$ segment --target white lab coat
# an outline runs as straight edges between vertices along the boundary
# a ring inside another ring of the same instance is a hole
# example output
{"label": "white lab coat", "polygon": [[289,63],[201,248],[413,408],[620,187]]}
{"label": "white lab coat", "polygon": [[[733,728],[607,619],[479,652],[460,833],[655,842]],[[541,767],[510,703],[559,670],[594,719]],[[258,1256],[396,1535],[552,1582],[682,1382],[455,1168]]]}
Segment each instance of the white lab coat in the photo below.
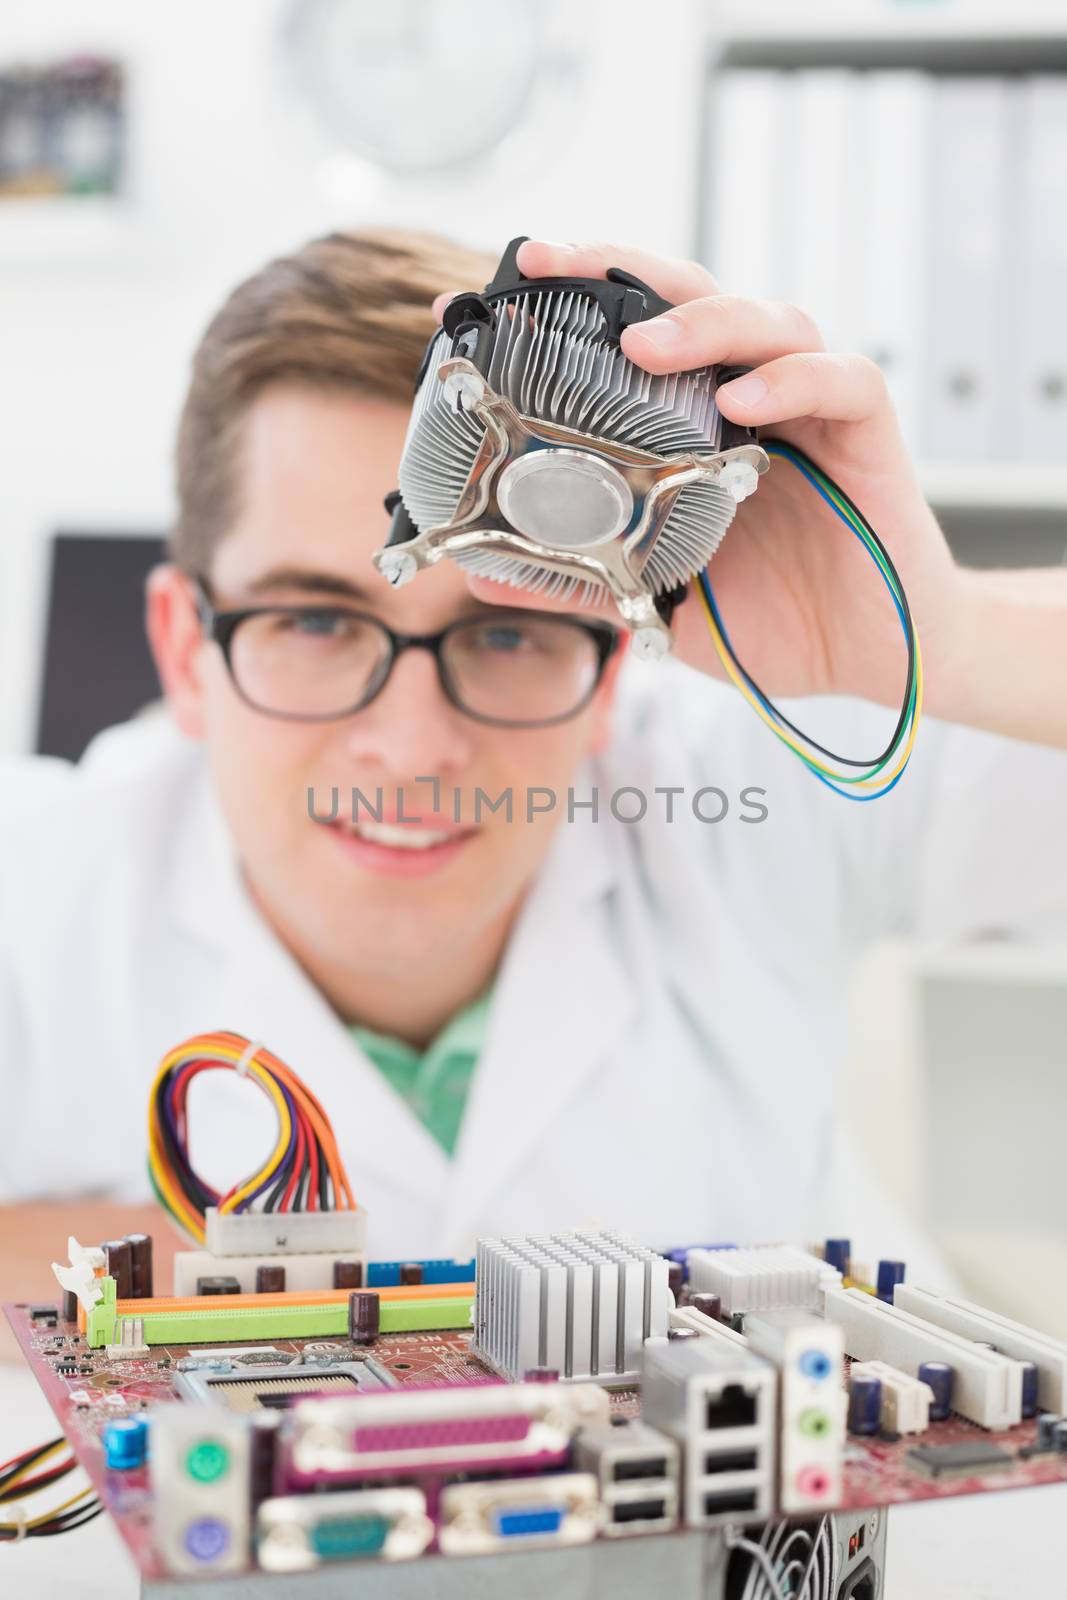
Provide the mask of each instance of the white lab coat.
{"label": "white lab coat", "polygon": [[[840,1187],[837,1103],[852,962],[868,942],[888,932],[949,939],[986,929],[1062,938],[1067,921],[1067,757],[991,737],[925,724],[910,772],[889,798],[858,807],[836,799],[783,750],[732,692],[673,665],[631,671],[612,748],[576,786],[600,785],[601,818],[562,826],[516,926],[503,962],[455,1156],[451,1161],[387,1084],[260,917],[246,893],[196,745],[181,738],[162,709],[102,735],[78,767],[40,760],[10,763],[0,794],[0,1073],[0,1200],[92,1192],[145,1197],[145,1111],[151,1078],[164,1051],[194,1032],[226,1027],[264,1041],[306,1079],[330,1112],[357,1197],[369,1210],[371,1254],[382,1258],[467,1252],[478,1234],[610,1223],[660,1247],[693,1240],[811,1238],[828,1229],[871,1238],[871,1251],[898,1247],[858,1161]],[[272,1136],[270,1115],[253,1088],[217,1073],[192,1121],[196,1165],[225,1185],[258,1166]],[[875,708],[826,702],[803,706],[804,725],[829,731],[844,751],[877,749],[885,718]],[[613,819],[606,801],[621,784],[643,786],[655,802],[640,824]],[[727,791],[732,809],[715,825],[695,821],[688,800],[706,783]],[[745,785],[766,789],[767,821],[741,823],[737,795]],[[686,788],[671,826],[655,785]]]}

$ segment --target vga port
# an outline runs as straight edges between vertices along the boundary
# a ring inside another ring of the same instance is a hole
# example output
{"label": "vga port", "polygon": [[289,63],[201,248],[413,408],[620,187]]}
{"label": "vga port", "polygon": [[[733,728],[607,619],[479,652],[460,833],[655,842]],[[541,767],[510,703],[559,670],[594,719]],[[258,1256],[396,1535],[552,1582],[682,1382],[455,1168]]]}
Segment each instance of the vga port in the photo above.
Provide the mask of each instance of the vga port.
{"label": "vga port", "polygon": [[441,1494],[437,1543],[446,1555],[480,1554],[507,1548],[578,1544],[591,1541],[599,1530],[603,1516],[596,1477],[590,1473],[572,1473],[449,1485]]}
{"label": "vga port", "polygon": [[386,1560],[410,1559],[423,1553],[433,1537],[433,1524],[427,1515],[424,1492],[410,1486],[312,1495],[277,1497],[264,1501],[258,1509],[256,1528],[259,1567],[274,1572],[307,1571],[337,1560],[376,1558]]}

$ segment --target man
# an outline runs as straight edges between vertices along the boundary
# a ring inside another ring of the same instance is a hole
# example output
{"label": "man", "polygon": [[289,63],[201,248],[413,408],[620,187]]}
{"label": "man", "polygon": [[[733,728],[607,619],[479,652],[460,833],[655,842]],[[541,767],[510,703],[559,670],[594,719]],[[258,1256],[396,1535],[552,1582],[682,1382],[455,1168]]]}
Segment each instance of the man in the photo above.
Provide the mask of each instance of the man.
{"label": "man", "polygon": [[[478,1233],[566,1226],[599,1217],[660,1246],[697,1237],[805,1237],[833,1225],[893,1245],[854,1172],[843,1205],[831,1193],[845,1005],[853,959],[885,931],[961,938],[978,929],[1056,934],[1064,925],[1064,758],[1067,712],[1050,685],[1067,681],[1067,574],[975,574],[956,567],[917,483],[877,369],[863,358],[828,354],[802,311],[723,295],[703,267],[624,249],[525,244],[519,265],[533,276],[634,270],[679,309],[623,335],[624,352],[653,372],[724,360],[756,369],[719,393],[725,414],[795,442],[852,495],[891,550],[923,639],[929,715],[985,733],[924,723],[910,772],[884,801],[851,807],[825,792],[724,686],[695,600],[676,613],[676,661],[637,671],[589,622],[608,613],[551,612],[445,562],[396,592],[373,571],[435,293],[481,285],[492,264],[433,238],[358,233],[319,241],[256,274],[227,300],[198,348],[180,431],[173,561],[150,580],[146,623],[168,706],[99,739],[77,769],[27,762],[7,774],[0,907],[0,1065],[8,1114],[0,1156],[0,1198],[144,1197],[144,1105],[157,1059],[190,1033],[224,1027],[263,1040],[307,1080],[331,1114],[377,1256],[465,1252]],[[863,697],[802,707],[805,724],[842,752],[873,749],[903,680],[901,640],[882,585],[856,543],[793,469],[779,461],[740,512],[712,566],[717,597],[742,660],[771,694]],[[246,1084],[220,1079],[192,1116],[193,1158],[208,1180],[229,1187],[270,1149],[270,1117]],[[524,657],[549,641],[558,673],[523,670]],[[381,822],[347,801],[384,794]],[[514,813],[472,804],[510,791]],[[96,1238],[91,1212],[70,1210],[83,1237]]]}

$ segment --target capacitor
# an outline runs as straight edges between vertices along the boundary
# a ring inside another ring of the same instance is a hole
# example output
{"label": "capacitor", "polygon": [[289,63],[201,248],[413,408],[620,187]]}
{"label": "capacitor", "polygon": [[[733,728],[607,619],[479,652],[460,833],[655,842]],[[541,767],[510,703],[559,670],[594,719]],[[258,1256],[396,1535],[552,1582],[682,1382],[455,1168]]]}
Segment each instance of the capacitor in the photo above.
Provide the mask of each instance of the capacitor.
{"label": "capacitor", "polygon": [[131,1248],[132,1298],[152,1298],[154,1290],[153,1265],[153,1241],[150,1235],[142,1233],[134,1233],[126,1235],[126,1242]]}
{"label": "capacitor", "polygon": [[848,1423],[850,1432],[859,1435],[873,1435],[878,1433],[881,1424],[882,1388],[880,1379],[868,1376],[860,1376],[851,1380],[849,1398]]}
{"label": "capacitor", "polygon": [[721,1298],[717,1293],[709,1292],[697,1292],[691,1294],[689,1298],[689,1306],[694,1310],[714,1320],[721,1320]]}
{"label": "capacitor", "polygon": [[255,1293],[277,1293],[284,1292],[286,1287],[286,1270],[284,1265],[280,1263],[266,1263],[256,1266]]}
{"label": "capacitor", "polygon": [[380,1324],[379,1295],[373,1291],[360,1290],[350,1293],[348,1308],[348,1335],[351,1342],[358,1345],[368,1345],[374,1343],[379,1334]]}
{"label": "capacitor", "polygon": [[824,1260],[844,1276],[848,1276],[851,1253],[851,1240],[842,1238],[834,1238],[825,1240],[824,1253]]}
{"label": "capacitor", "polygon": [[253,1508],[274,1495],[278,1435],[282,1420],[282,1412],[270,1409],[264,1410],[260,1409],[252,1412],[249,1418],[250,1434],[250,1489]]}
{"label": "capacitor", "polygon": [[523,1383],[554,1383],[558,1381],[560,1376],[559,1369],[547,1366],[535,1366],[524,1370],[523,1377]]}
{"label": "capacitor", "polygon": [[905,1265],[902,1261],[880,1260],[877,1267],[876,1290],[878,1298],[888,1303],[893,1304],[893,1293],[895,1285],[904,1281],[905,1277]]}
{"label": "capacitor", "polygon": [[682,1263],[674,1261],[668,1261],[668,1287],[677,1302],[683,1284],[684,1276]]}
{"label": "capacitor", "polygon": [[61,1309],[63,1320],[69,1323],[77,1323],[79,1302],[77,1296],[73,1291],[67,1290],[63,1292]]}
{"label": "capacitor", "polygon": [[1039,1374],[1035,1362],[1024,1360],[1019,1363],[1022,1369],[1022,1395],[1021,1416],[1025,1419],[1036,1417],[1038,1410],[1038,1398]]}
{"label": "capacitor", "polygon": [[413,1286],[422,1284],[424,1280],[424,1270],[421,1263],[409,1262],[401,1265],[399,1271],[399,1284]]}
{"label": "capacitor", "polygon": [[220,1296],[241,1293],[239,1280],[235,1276],[223,1275],[208,1276],[198,1277],[196,1281],[196,1291],[198,1296]]}
{"label": "capacitor", "polygon": [[1042,1413],[1038,1419],[1038,1425],[1037,1444],[1040,1449],[1055,1449],[1054,1430],[1064,1419],[1057,1413]]}
{"label": "capacitor", "polygon": [[118,1239],[104,1242],[101,1247],[104,1251],[106,1271],[115,1281],[116,1288],[115,1292],[116,1300],[126,1300],[132,1297],[132,1249],[126,1239]]}
{"label": "capacitor", "polygon": [[109,1469],[119,1471],[131,1470],[142,1466],[147,1458],[148,1440],[148,1422],[144,1416],[117,1419],[106,1424],[103,1431],[103,1440],[106,1464]]}
{"label": "capacitor", "polygon": [[363,1287],[363,1271],[361,1262],[335,1260],[333,1264],[333,1289],[342,1289],[355,1290]]}
{"label": "capacitor", "polygon": [[917,1375],[919,1381],[927,1384],[934,1394],[929,1409],[929,1420],[933,1422],[946,1420],[950,1413],[955,1377],[955,1369],[947,1363],[939,1361],[928,1361],[919,1365]]}

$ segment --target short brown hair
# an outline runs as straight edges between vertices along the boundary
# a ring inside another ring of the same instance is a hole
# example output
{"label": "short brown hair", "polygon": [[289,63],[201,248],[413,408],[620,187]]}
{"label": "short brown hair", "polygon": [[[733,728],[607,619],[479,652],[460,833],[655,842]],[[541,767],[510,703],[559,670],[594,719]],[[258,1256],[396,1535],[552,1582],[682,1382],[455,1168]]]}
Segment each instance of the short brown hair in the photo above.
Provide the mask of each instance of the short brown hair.
{"label": "short brown hair", "polygon": [[190,384],[180,420],[176,457],[178,517],[170,542],[172,558],[189,573],[207,573],[216,546],[236,518],[241,424],[249,405],[267,385],[292,381],[320,388],[351,388],[408,402],[427,341],[435,326],[430,303],[439,292],[481,288],[493,274],[494,259],[430,233],[372,229],[331,234],[265,266],[233,291],[208,326],[195,353]]}

